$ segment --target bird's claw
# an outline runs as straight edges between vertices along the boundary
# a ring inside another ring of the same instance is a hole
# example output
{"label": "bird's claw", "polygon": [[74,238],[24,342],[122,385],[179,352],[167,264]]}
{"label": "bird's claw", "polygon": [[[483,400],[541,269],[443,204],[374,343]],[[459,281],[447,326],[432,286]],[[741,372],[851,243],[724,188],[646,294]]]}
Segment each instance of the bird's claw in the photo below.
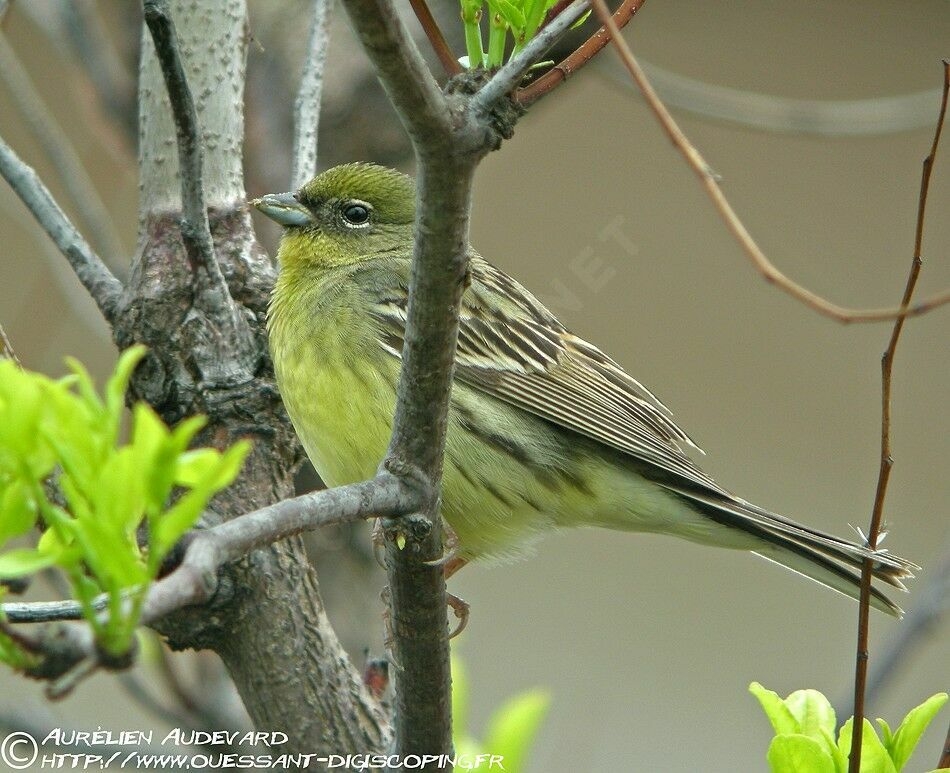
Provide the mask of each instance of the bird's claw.
{"label": "bird's claw", "polygon": [[372,534],[372,545],[374,557],[377,563],[382,569],[387,570],[384,551],[385,545],[385,536],[380,518],[375,518]]}
{"label": "bird's claw", "polygon": [[449,635],[450,640],[460,635],[467,625],[470,617],[470,605],[459,597],[451,593],[447,593],[447,603],[452,609],[459,622],[456,627]]}
{"label": "bird's claw", "polygon": [[[443,554],[440,558],[423,562],[426,566],[435,567],[447,567],[451,564],[454,565],[456,561],[461,561],[461,565],[466,562],[462,559],[458,559],[458,556],[460,543],[458,535],[448,522],[443,519],[442,523],[443,527]],[[447,569],[446,576],[450,575]],[[460,565],[454,569],[460,568]]]}

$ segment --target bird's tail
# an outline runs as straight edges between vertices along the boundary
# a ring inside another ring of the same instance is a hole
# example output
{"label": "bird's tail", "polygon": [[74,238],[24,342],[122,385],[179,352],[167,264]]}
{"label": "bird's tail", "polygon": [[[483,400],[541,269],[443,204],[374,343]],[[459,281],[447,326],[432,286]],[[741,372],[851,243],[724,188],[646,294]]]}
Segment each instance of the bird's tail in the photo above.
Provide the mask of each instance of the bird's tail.
{"label": "bird's tail", "polygon": [[[885,550],[871,550],[864,546],[815,530],[736,498],[667,486],[715,522],[741,531],[755,538],[762,547],[753,547],[752,552],[856,600],[860,593],[860,574],[865,558],[873,559],[872,574],[875,579],[902,591],[907,591],[902,580],[912,578],[918,566]],[[902,616],[903,611],[877,588],[871,587],[871,606],[897,617]]]}

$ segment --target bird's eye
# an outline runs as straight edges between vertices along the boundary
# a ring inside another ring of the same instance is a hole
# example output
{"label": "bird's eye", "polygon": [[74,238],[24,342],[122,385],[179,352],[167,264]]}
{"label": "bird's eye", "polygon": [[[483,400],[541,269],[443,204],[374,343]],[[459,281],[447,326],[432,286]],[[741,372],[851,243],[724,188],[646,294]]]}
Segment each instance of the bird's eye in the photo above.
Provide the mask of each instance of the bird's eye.
{"label": "bird's eye", "polygon": [[350,203],[345,206],[342,211],[343,217],[347,224],[354,226],[361,226],[367,224],[370,218],[370,210],[367,205],[360,203]]}

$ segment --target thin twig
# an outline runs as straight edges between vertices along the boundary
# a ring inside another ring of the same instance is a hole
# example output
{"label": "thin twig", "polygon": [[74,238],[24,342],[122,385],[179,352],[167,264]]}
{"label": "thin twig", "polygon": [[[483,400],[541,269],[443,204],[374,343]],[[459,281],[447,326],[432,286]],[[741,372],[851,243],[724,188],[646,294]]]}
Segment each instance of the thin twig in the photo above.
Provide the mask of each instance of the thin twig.
{"label": "thin twig", "polygon": [[109,323],[114,320],[123,287],[102,260],[87,243],[59,206],[33,169],[23,162],[4,141],[0,138],[0,173],[23,202],[70,263],[80,281],[88,291]]}
{"label": "thin twig", "polygon": [[17,109],[54,168],[82,223],[91,235],[93,244],[114,263],[122,256],[123,250],[109,213],[96,187],[79,158],[68,135],[63,131],[55,117],[45,104],[24,66],[4,35],[0,34],[0,71]]}
{"label": "thin twig", "polygon": [[[893,462],[890,440],[892,367],[897,346],[904,326],[904,318],[898,318],[894,324],[888,345],[882,358],[882,404],[879,476],[866,544],[871,552],[876,550],[883,522],[884,503]],[[859,773],[860,763],[868,658],[869,614],[873,559],[865,559],[862,567],[854,690],[854,715],[853,732],[849,763],[849,773]],[[912,263],[901,302],[901,307],[909,306],[919,275],[922,263],[921,253],[927,201],[933,167],[945,118],[950,87],[950,61],[945,60],[942,101],[930,153],[923,161]]]}
{"label": "thin twig", "polygon": [[62,35],[73,50],[74,60],[85,73],[96,92],[100,103],[109,119],[119,128],[130,146],[137,140],[138,114],[136,100],[136,91],[127,68],[105,28],[102,16],[95,3],[84,0],[68,0],[58,4]]}
{"label": "thin twig", "polygon": [[[888,680],[892,679],[901,667],[908,668],[911,663],[911,653],[923,643],[926,635],[934,632],[939,622],[950,609],[950,543],[939,565],[927,571],[927,585],[915,588],[914,603],[901,622],[893,637],[883,645],[881,653],[869,666],[865,694],[866,703],[872,701]],[[849,685],[848,695],[836,704],[836,716],[851,717],[854,712],[853,685]]]}
{"label": "thin twig", "polygon": [[548,49],[562,37],[568,30],[586,11],[589,6],[589,0],[575,0],[552,21],[537,33],[515,57],[511,59],[484,85],[470,102],[470,108],[477,115],[484,114],[499,100],[516,88],[530,67],[538,61]]}
{"label": "thin twig", "polygon": [[15,363],[19,364],[19,361],[3,327],[0,324],[0,360],[7,359],[12,359]]}
{"label": "thin twig", "polygon": [[[69,599],[67,600],[27,602],[10,602],[2,605],[3,613],[10,623],[24,624],[41,623],[59,621],[74,621],[83,619],[83,606],[77,601]],[[92,603],[92,607],[98,611],[107,610],[109,602],[108,594],[101,594]]]}
{"label": "thin twig", "polygon": [[948,727],[947,735],[945,739],[943,748],[940,759],[937,766],[937,770],[950,769],[950,727]]}
{"label": "thin twig", "polygon": [[425,0],[409,0],[410,5],[424,31],[446,74],[451,77],[460,73],[464,70],[451,50],[442,32],[434,18]]}
{"label": "thin twig", "polygon": [[181,58],[177,35],[166,0],[143,0],[144,17],[154,43],[155,53],[162,71],[176,128],[181,185],[182,207],[181,236],[193,269],[203,268],[213,289],[227,291],[226,284],[217,260],[211,235],[203,184],[203,157],[202,140],[195,107]]}
{"label": "thin twig", "polygon": [[311,24],[308,40],[308,48],[295,105],[291,182],[293,189],[298,189],[316,175],[318,155],[318,130],[321,97],[324,79],[324,71],[329,41],[329,30],[333,0],[313,0]]}
{"label": "thin twig", "polygon": [[696,173],[725,223],[749,258],[756,269],[765,279],[818,313],[843,323],[894,320],[919,315],[950,302],[950,289],[940,292],[928,299],[911,306],[863,309],[842,307],[827,300],[797,283],[783,273],[767,258],[730,205],[709,165],[681,130],[656,93],[610,15],[604,0],[591,0],[594,10],[610,33],[620,58],[673,143]]}
{"label": "thin twig", "polygon": [[[606,46],[610,39],[610,32],[604,27],[603,26],[572,53],[550,70],[527,86],[517,91],[515,95],[516,100],[526,107],[537,101],[573,75],[588,63]],[[633,17],[646,0],[625,0],[613,15],[613,20],[617,29],[622,29]]]}

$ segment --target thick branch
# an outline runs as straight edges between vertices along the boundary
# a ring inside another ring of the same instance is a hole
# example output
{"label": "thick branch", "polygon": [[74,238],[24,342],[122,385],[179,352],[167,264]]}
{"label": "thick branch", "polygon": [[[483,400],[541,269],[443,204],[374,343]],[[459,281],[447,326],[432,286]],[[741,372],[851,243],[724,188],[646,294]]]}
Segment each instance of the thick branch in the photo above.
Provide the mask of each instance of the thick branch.
{"label": "thick branch", "polygon": [[0,173],[29,209],[37,221],[68,260],[80,281],[88,291],[109,323],[113,323],[122,289],[120,283],[97,254],[91,248],[58,205],[33,169],[24,163],[4,141],[0,138]]}
{"label": "thick branch", "polygon": [[[398,478],[387,473],[382,473],[374,479],[338,488],[323,490],[284,500],[209,528],[192,532],[183,558],[178,568],[151,588],[143,607],[142,622],[147,625],[182,607],[206,601],[212,596],[216,585],[214,573],[222,566],[254,550],[308,530],[358,521],[373,517],[398,516],[416,510],[420,503],[417,495]],[[11,623],[32,623],[83,619],[80,603],[71,601],[11,603],[1,605],[3,612]],[[93,602],[95,608],[106,611],[109,598],[104,594]]]}
{"label": "thick branch", "polygon": [[311,26],[308,41],[308,50],[295,103],[295,124],[294,128],[291,181],[293,189],[299,188],[315,176],[317,168],[318,129],[324,69],[329,41],[329,27],[331,15],[332,0],[313,0]]}
{"label": "thick branch", "polygon": [[344,0],[344,4],[360,41],[376,68],[380,80],[408,133],[418,154],[426,154],[437,149],[451,153],[452,123],[447,103],[412,38],[401,21],[394,5],[386,0]]}
{"label": "thick branch", "polygon": [[384,468],[393,474],[420,481],[426,493],[425,504],[416,515],[384,523],[391,604],[396,696],[395,714],[396,752],[403,754],[435,754],[449,752],[452,746],[449,656],[443,567],[431,564],[443,556],[439,493],[461,297],[468,268],[468,236],[472,181],[477,161],[500,141],[488,122],[475,122],[453,108],[464,107],[443,97],[389,0],[344,0],[349,17],[412,141],[418,162],[416,226],[405,341],[392,438]]}
{"label": "thick branch", "polygon": [[950,290],[941,291],[925,301],[900,307],[863,309],[843,307],[830,302],[789,278],[770,261],[752,237],[727,200],[710,166],[682,131],[656,93],[610,15],[609,10],[604,0],[591,0],[592,6],[611,36],[622,62],[640,89],[648,104],[675,146],[698,176],[720,215],[755,267],[764,279],[819,313],[843,323],[894,320],[918,315],[950,302]]}
{"label": "thick branch", "polygon": [[154,43],[156,57],[160,65],[166,86],[176,128],[181,184],[182,210],[181,235],[193,269],[203,268],[213,288],[226,289],[226,285],[215,255],[208,218],[203,179],[203,156],[202,143],[195,106],[181,59],[176,31],[166,0],[143,0],[144,17]]}
{"label": "thick branch", "polygon": [[[895,321],[887,348],[882,358],[882,409],[879,476],[867,539],[867,545],[871,552],[876,550],[882,527],[884,504],[893,462],[890,443],[892,371],[894,358],[905,321],[902,316]],[[869,614],[873,561],[867,558],[862,565],[854,694],[854,729],[849,760],[849,773],[858,773],[860,766],[868,656]],[[928,195],[933,167],[945,119],[950,89],[950,61],[945,60],[942,101],[930,153],[923,161],[912,263],[901,301],[901,308],[908,308],[916,287],[922,263],[921,252]]]}

